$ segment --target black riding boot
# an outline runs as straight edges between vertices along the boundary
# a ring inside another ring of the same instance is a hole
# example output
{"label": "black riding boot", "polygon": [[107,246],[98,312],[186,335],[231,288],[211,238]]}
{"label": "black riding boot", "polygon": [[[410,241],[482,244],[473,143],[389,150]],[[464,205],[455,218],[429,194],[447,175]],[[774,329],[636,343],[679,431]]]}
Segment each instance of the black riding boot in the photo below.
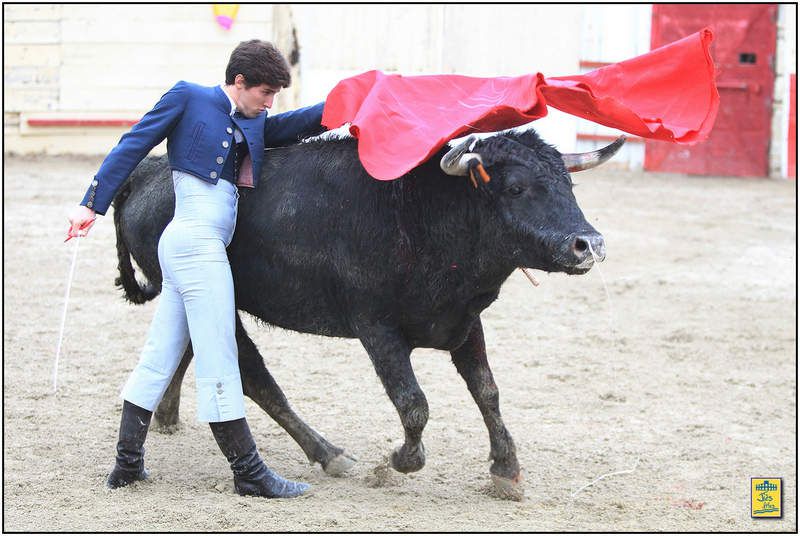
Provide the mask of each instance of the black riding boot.
{"label": "black riding boot", "polygon": [[144,451],[143,444],[145,440],[152,415],[151,411],[146,410],[125,400],[123,406],[117,446],[116,465],[109,475],[107,481],[107,486],[112,489],[126,486],[134,481],[147,479],[148,474],[144,467]]}
{"label": "black riding boot", "polygon": [[251,495],[272,498],[289,498],[301,495],[311,487],[307,483],[286,480],[268,468],[260,457],[246,420],[242,418],[233,421],[209,423],[213,434],[221,450],[229,462],[234,475],[234,485],[236,492],[240,495]]}

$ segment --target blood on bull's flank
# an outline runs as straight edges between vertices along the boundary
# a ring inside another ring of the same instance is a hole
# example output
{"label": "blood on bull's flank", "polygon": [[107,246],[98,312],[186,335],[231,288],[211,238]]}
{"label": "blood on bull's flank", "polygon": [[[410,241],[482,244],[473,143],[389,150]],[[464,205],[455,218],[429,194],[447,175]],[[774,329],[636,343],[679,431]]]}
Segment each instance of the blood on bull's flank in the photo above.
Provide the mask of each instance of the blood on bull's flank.
{"label": "blood on bull's flank", "polygon": [[[517,267],[581,275],[606,255],[602,236],[587,222],[574,197],[569,170],[587,169],[608,159],[624,142],[623,138],[604,149],[583,155],[563,155],[531,131],[504,133],[443,150],[396,181],[374,181],[358,160],[356,139],[314,139],[292,146],[271,150],[260,179],[266,187],[241,192],[236,233],[228,251],[235,287],[237,308],[270,324],[305,333],[360,339],[405,429],[404,443],[391,454],[391,467],[405,474],[423,468],[426,455],[421,436],[428,419],[428,402],[414,375],[409,354],[417,347],[447,350],[483,416],[489,435],[492,478],[498,494],[520,500],[525,490],[513,440],[500,415],[499,394],[489,366],[480,315],[498,296],[502,284]],[[143,160],[121,189],[114,200],[120,275],[117,282],[131,302],[142,303],[157,296],[162,281],[157,255],[158,239],[173,215],[175,199],[166,157]],[[347,471],[356,459],[308,426],[292,409],[237,315],[237,340],[243,390],[296,440],[310,461],[320,463],[326,473],[337,475]],[[155,416],[160,425],[174,425],[178,419],[180,384],[192,355],[190,346]],[[149,281],[143,287],[135,280],[131,256]],[[479,166],[490,179],[470,180],[468,175]]]}

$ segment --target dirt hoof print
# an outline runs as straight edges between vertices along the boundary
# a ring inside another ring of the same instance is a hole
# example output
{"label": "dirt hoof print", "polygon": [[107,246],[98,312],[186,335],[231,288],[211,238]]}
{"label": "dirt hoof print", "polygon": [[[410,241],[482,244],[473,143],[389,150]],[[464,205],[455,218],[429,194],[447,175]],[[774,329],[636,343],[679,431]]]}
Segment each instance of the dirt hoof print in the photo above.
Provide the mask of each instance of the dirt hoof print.
{"label": "dirt hoof print", "polygon": [[389,463],[388,458],[384,462],[373,468],[372,474],[364,478],[364,481],[367,486],[371,488],[375,488],[392,487],[402,485],[403,479],[398,473],[394,472]]}
{"label": "dirt hoof print", "polygon": [[515,479],[509,479],[497,476],[492,474],[491,477],[493,486],[489,490],[489,494],[493,496],[501,499],[517,501],[524,501],[524,481],[521,474]]}

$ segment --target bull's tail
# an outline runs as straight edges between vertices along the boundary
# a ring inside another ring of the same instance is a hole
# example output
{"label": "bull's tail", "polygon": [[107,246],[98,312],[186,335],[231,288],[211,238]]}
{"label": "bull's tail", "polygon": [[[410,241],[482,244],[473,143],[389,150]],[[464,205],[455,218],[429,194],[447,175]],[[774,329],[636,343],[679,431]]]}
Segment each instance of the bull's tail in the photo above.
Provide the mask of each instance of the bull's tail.
{"label": "bull's tail", "polygon": [[135,271],[131,261],[131,255],[122,233],[121,217],[124,205],[131,192],[131,182],[129,178],[119,190],[113,201],[114,211],[114,222],[116,234],[116,247],[117,251],[119,276],[115,280],[115,285],[123,290],[124,296],[130,303],[141,304],[153,299],[160,292],[149,282],[144,286],[140,285],[135,276]]}

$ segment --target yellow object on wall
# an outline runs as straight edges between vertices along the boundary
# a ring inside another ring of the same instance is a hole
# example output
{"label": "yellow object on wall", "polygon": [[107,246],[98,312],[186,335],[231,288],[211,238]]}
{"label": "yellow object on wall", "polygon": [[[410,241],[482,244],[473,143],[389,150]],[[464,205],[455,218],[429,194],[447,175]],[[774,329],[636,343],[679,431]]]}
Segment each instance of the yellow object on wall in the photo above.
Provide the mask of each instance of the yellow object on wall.
{"label": "yellow object on wall", "polygon": [[214,4],[213,7],[214,16],[218,24],[226,30],[230,30],[231,27],[234,21],[239,8],[239,4]]}

